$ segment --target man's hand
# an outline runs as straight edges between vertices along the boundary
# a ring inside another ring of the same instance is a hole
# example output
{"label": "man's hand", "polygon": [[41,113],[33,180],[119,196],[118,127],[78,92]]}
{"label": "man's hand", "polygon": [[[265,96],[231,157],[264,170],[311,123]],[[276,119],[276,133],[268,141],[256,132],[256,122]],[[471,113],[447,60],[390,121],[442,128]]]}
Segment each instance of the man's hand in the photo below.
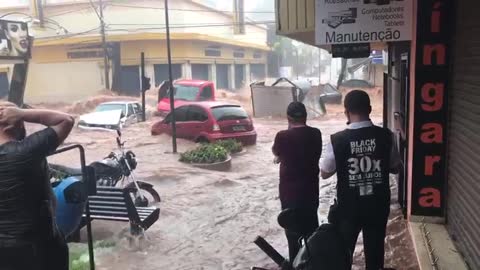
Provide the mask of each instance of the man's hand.
{"label": "man's hand", "polygon": [[3,126],[3,130],[6,132],[15,128],[19,126],[22,122],[23,121],[22,116],[23,110],[15,107],[5,106],[1,106],[0,109],[0,125]]}
{"label": "man's hand", "polygon": [[7,104],[0,104],[0,125],[3,126],[4,131],[11,130],[23,126],[23,122],[39,124],[50,127],[55,131],[58,137],[59,143],[62,143],[67,137],[73,128],[75,121],[73,117],[67,114],[60,112],[48,110],[34,109],[20,109],[11,104],[5,103]]}

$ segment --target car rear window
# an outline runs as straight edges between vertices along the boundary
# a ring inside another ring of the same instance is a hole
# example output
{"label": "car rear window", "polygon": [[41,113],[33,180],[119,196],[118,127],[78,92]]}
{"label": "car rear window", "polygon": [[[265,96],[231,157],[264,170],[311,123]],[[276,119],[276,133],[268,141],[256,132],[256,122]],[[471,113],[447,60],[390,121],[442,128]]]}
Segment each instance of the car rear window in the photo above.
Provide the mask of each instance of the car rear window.
{"label": "car rear window", "polygon": [[124,115],[125,113],[125,105],[123,104],[100,104],[100,105],[96,107],[95,112],[103,112],[108,111],[121,110]]}
{"label": "car rear window", "polygon": [[220,107],[216,107],[212,108],[212,113],[217,121],[234,120],[239,120],[248,118],[248,115],[244,109],[238,106],[222,106]]}

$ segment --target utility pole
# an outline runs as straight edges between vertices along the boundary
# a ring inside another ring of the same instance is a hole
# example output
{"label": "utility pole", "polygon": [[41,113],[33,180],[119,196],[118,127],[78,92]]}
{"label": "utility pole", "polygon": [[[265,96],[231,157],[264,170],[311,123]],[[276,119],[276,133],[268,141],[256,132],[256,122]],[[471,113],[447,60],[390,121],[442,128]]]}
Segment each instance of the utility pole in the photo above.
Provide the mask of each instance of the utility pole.
{"label": "utility pole", "polygon": [[169,17],[168,0],[164,0],[165,2],[165,18],[166,30],[167,52],[168,58],[169,80],[168,85],[170,100],[170,112],[171,116],[172,136],[172,141],[173,153],[177,153],[176,129],[175,109],[174,102],[175,94],[175,90],[173,86],[172,64],[171,53],[170,32],[169,21]]}
{"label": "utility pole", "polygon": [[296,63],[295,67],[296,71],[296,77],[298,81],[299,78],[299,54],[298,49],[299,48],[295,47],[296,59]]}
{"label": "utility pole", "polygon": [[318,68],[319,84],[321,84],[322,72],[321,73],[322,59],[322,49],[320,48],[318,48],[319,56],[319,60],[318,58],[319,63]]}
{"label": "utility pole", "polygon": [[142,106],[142,121],[145,122],[146,120],[146,101],[145,92],[149,90],[151,88],[150,79],[145,76],[145,55],[143,51],[141,54],[141,86]]}
{"label": "utility pole", "polygon": [[101,25],[101,30],[100,28],[101,33],[103,50],[104,58],[104,68],[105,86],[107,90],[110,90],[109,69],[109,67],[108,50],[106,41],[105,24],[103,13],[104,6],[103,5],[103,1],[99,0],[99,17]]}

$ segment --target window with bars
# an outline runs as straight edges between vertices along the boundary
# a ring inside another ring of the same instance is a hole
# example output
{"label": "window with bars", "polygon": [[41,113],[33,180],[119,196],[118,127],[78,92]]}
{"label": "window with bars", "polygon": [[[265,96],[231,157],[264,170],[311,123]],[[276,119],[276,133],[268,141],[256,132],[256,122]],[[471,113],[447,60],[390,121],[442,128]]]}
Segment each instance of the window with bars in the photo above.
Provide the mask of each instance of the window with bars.
{"label": "window with bars", "polygon": [[216,57],[220,57],[221,55],[221,47],[219,46],[209,46],[205,49],[204,54],[205,52],[205,56]]}
{"label": "window with bars", "polygon": [[263,53],[260,51],[255,51],[253,54],[253,58],[255,59],[259,59],[263,57]]}
{"label": "window with bars", "polygon": [[235,49],[233,52],[233,56],[236,58],[243,58],[245,57],[245,53],[244,49]]}
{"label": "window with bars", "polygon": [[103,51],[70,51],[72,52],[67,52],[67,57],[70,59],[92,58],[102,58],[104,55]]}

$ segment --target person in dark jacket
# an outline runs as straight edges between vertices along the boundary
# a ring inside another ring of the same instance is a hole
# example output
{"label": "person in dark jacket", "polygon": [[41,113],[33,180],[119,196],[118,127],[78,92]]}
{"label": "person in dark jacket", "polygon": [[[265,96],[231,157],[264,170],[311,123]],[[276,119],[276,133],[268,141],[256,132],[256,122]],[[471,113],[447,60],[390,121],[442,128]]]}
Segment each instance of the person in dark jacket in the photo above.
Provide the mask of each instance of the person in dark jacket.
{"label": "person in dark jacket", "polygon": [[[272,150],[278,163],[280,163],[280,181],[279,188],[281,205],[282,209],[293,208],[301,213],[302,218],[298,221],[306,233],[313,233],[318,226],[318,218],[317,213],[319,202],[319,161],[322,151],[322,136],[320,130],[307,126],[307,112],[305,106],[299,102],[292,102],[288,107],[287,112],[289,128],[277,133]],[[290,261],[293,261],[300,248],[299,239],[300,235],[290,231],[286,231],[289,249],[289,253]]]}
{"label": "person in dark jacket", "polygon": [[393,142],[393,135],[390,130],[373,125],[370,119],[371,108],[369,96],[365,91],[355,90],[347,94],[344,101],[345,113],[348,120],[348,128],[331,136],[331,143],[327,145],[326,153],[321,165],[321,176],[325,179],[337,174],[337,196],[338,206],[336,210],[337,224],[343,239],[353,255],[359,233],[363,233],[364,250],[367,270],[375,270],[384,269],[384,240],[386,233],[386,227],[390,210],[390,194],[389,173],[396,173],[400,162],[398,151]]}
{"label": "person in dark jacket", "polygon": [[[54,200],[46,158],[50,154],[64,141],[72,129],[74,122],[73,117],[59,112],[30,109],[26,110],[17,108],[13,103],[1,102],[0,107],[0,270],[68,270],[68,249],[65,240],[58,230],[54,218]],[[47,127],[26,137],[24,122],[43,125]]]}

